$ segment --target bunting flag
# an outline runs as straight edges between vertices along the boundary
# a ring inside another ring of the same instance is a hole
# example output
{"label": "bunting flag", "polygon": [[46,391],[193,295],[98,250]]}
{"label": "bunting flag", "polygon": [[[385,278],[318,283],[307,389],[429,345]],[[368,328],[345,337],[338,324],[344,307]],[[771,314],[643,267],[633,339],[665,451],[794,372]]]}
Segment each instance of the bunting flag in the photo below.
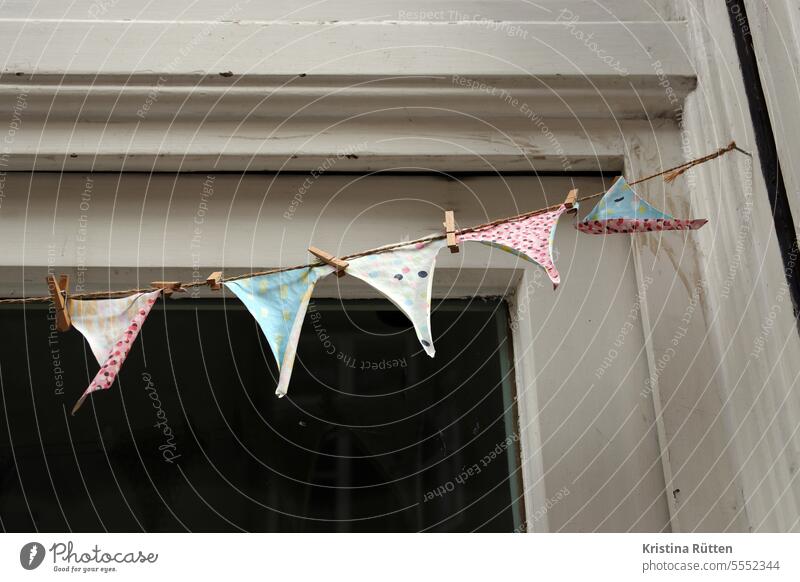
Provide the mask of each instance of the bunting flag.
{"label": "bunting flag", "polygon": [[619,177],[591,212],[575,226],[579,231],[590,234],[628,233],[678,230],[693,230],[698,229],[707,223],[707,219],[676,219],[668,214],[661,212],[639,197],[623,177]]}
{"label": "bunting flag", "polygon": [[459,241],[478,241],[516,255],[524,259],[539,265],[545,269],[555,288],[560,284],[560,276],[555,266],[552,255],[556,226],[561,215],[566,211],[577,208],[577,203],[570,208],[563,204],[551,211],[536,214],[516,221],[512,221],[475,230],[458,235]]}
{"label": "bunting flag", "polygon": [[409,318],[426,353],[431,357],[435,356],[430,321],[430,314],[432,283],[437,254],[448,243],[443,239],[399,247],[389,251],[349,260],[349,265],[346,272],[362,280],[380,292]]}
{"label": "bunting flag", "polygon": [[158,289],[152,292],[139,294],[117,299],[83,300],[69,299],[68,309],[73,326],[86,338],[101,368],[75,405],[72,411],[73,416],[82,405],[88,395],[97,390],[106,390],[111,387],[144,322],[162,290]]}
{"label": "bunting flag", "polygon": [[306,268],[296,269],[225,282],[223,284],[242,301],[258,323],[268,342],[277,362],[279,370],[279,378],[276,394],[282,398],[287,392],[304,317],[316,282],[334,271],[332,267],[325,265]]}

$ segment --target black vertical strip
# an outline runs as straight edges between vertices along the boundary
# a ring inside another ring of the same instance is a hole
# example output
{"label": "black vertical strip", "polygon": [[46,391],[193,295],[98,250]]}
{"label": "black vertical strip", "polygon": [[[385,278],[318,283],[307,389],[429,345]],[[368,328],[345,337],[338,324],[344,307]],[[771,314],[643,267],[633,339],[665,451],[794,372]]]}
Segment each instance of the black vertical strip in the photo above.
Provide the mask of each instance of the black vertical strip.
{"label": "black vertical strip", "polygon": [[775,229],[784,266],[784,270],[793,303],[795,319],[798,319],[798,306],[800,306],[800,275],[798,271],[798,244],[794,225],[767,105],[760,77],[748,20],[743,0],[726,0],[735,43],[741,67],[749,109],[753,124],[756,144],[760,158],[762,175],[765,181]]}

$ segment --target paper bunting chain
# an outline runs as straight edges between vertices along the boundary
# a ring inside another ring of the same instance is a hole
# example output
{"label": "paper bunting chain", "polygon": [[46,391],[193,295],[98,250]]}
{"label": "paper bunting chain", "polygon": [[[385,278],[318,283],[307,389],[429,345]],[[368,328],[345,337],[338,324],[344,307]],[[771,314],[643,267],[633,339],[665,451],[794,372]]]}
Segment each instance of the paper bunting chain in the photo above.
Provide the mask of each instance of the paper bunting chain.
{"label": "paper bunting chain", "polygon": [[[151,284],[151,289],[132,289],[74,294],[75,298],[87,299],[119,297],[129,296],[133,294],[148,292],[153,288],[164,288],[165,293],[176,290],[182,290],[207,285],[212,289],[219,290],[223,281],[230,281],[279,272],[312,267],[313,264],[282,267],[260,272],[223,279],[221,271],[212,273],[206,281],[176,282],[168,282],[164,285]],[[717,158],[734,150],[751,157],[750,153],[738,147],[734,142],[711,153],[660,171],[638,179],[630,183],[630,186],[664,176],[666,181],[671,181],[689,169]],[[347,259],[385,252],[388,248],[447,238],[450,245],[455,249],[455,232],[448,230],[448,234],[427,236],[416,240],[398,243],[364,251],[341,258]],[[541,209],[461,230],[462,234],[544,213],[553,210],[556,206]],[[51,295],[46,296],[6,298],[0,300],[0,304],[58,301],[58,297],[62,297],[59,292],[55,294],[51,289]],[[579,198],[578,202],[585,201],[606,194],[606,191]],[[57,316],[65,315],[65,309],[57,305]],[[685,226],[681,220],[676,226]],[[52,287],[58,288],[57,282]],[[61,327],[68,328],[68,325],[62,325]]]}
{"label": "paper bunting chain", "polygon": [[[215,273],[214,284],[219,287],[220,282],[243,302],[260,327],[276,360],[279,371],[276,393],[280,398],[287,393],[302,325],[313,290],[318,280],[334,272],[349,274],[371,285],[408,317],[425,352],[432,358],[435,354],[430,322],[432,282],[438,252],[447,245],[452,249],[459,242],[480,242],[513,254],[543,267],[556,289],[560,282],[560,276],[553,259],[553,246],[558,220],[565,212],[577,209],[574,190],[566,203],[551,209],[455,232],[455,241],[449,236],[384,247],[374,254],[363,253],[346,262],[313,248],[314,254],[328,263],[259,274],[221,281],[221,273]],[[116,299],[88,300],[68,299],[66,308],[67,316],[86,339],[101,368],[72,410],[73,415],[92,392],[111,387],[157,297],[165,290],[157,290]],[[707,223],[706,219],[678,219],[658,210],[637,195],[623,177],[619,177],[587,216],[575,225],[579,231],[590,234],[609,234],[698,229]],[[169,290],[177,290],[181,284],[175,283]]]}

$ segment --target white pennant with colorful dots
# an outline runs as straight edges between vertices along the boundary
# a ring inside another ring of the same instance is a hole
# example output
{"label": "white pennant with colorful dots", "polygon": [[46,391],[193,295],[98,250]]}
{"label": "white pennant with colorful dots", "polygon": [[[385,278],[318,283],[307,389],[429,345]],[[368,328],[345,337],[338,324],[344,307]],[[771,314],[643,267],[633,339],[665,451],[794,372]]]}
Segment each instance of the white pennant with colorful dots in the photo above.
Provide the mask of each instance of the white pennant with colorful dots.
{"label": "white pennant with colorful dots", "polygon": [[99,390],[108,390],[112,385],[144,322],[162,290],[158,290],[115,299],[87,300],[69,299],[67,308],[73,325],[87,340],[101,368],[75,405],[72,411],[73,416],[81,406],[90,393]]}
{"label": "white pennant with colorful dots", "polygon": [[431,332],[430,313],[432,283],[437,253],[446,245],[445,239],[402,246],[389,251],[350,260],[346,273],[364,281],[379,291],[401,310],[411,321],[421,344],[428,355],[433,357],[435,353]]}
{"label": "white pennant with colorful dots", "polygon": [[280,398],[287,393],[296,353],[297,345],[308,304],[317,280],[335,271],[332,267],[326,265],[278,272],[225,282],[223,284],[242,301],[258,323],[268,342],[277,362],[280,373],[276,393]]}

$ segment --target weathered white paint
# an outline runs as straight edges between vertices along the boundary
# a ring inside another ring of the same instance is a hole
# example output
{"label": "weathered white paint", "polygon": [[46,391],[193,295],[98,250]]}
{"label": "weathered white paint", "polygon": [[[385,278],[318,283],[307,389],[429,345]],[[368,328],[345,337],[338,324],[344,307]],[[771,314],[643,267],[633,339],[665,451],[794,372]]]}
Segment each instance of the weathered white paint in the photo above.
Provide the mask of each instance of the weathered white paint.
{"label": "weathered white paint", "polygon": [[[429,166],[445,170],[485,169],[493,164],[506,170],[564,170],[562,157],[547,154],[556,148],[571,152],[571,170],[618,168],[618,163],[604,155],[605,144],[584,121],[674,116],[674,104],[693,88],[693,70],[685,49],[685,24],[675,20],[668,0],[637,5],[621,1],[527,2],[452,1],[438,4],[434,11],[424,2],[356,4],[345,0],[307,4],[204,1],[142,6],[103,0],[81,0],[68,6],[52,1],[34,4],[11,2],[0,16],[0,111],[11,118],[19,112],[22,122],[6,150],[8,169],[99,171],[314,170],[330,155],[357,147],[360,151],[336,164],[339,170],[369,170],[393,165],[412,151]],[[674,96],[665,95],[657,75],[669,80]],[[551,128],[563,142],[546,144]]]}
{"label": "weathered white paint", "polygon": [[[755,154],[753,160],[732,157],[696,170],[694,183],[688,186],[697,210],[712,218],[712,227],[699,232],[707,288],[703,310],[708,328],[709,359],[714,363],[709,389],[715,391],[719,404],[712,409],[710,421],[722,423],[724,431],[719,454],[688,459],[687,471],[698,486],[683,491],[684,501],[697,504],[695,511],[706,505],[707,510],[695,513],[690,525],[702,529],[738,531],[797,531],[800,527],[800,485],[796,479],[798,469],[800,396],[797,385],[800,347],[763,180],[761,176],[744,89],[724,3],[690,2],[689,14],[691,45],[695,47],[699,89],[687,99],[685,120],[688,143],[693,153],[732,139]],[[702,500],[702,490],[711,487],[718,495]],[[707,415],[705,408],[691,412]]]}
{"label": "weathered white paint", "polygon": [[[697,237],[670,233],[660,237],[635,237],[632,241],[636,262],[642,308],[649,337],[645,347],[649,353],[649,383],[642,389],[653,392],[661,418],[656,417],[662,449],[669,462],[665,467],[666,492],[673,510],[672,531],[721,530],[734,515],[735,491],[723,491],[733,478],[733,472],[722,452],[728,439],[721,420],[714,364],[716,360],[705,337],[713,324],[703,314],[707,299],[706,267],[701,262],[702,250]],[[648,175],[681,162],[680,135],[654,137],[641,133],[630,138],[631,156],[625,161],[628,175]],[[682,179],[670,186],[659,180],[640,185],[636,190],[662,208],[680,217],[710,216],[707,209],[695,210],[680,194],[686,190],[686,180]],[[707,461],[721,456],[722,460],[716,470],[709,472]],[[742,161],[728,158],[718,163],[736,164]]]}
{"label": "weathered white paint", "polygon": [[[142,124],[171,123],[225,122],[232,125],[270,120],[288,121],[322,117],[337,120],[377,113],[382,118],[432,118],[443,117],[516,118],[524,115],[523,104],[543,118],[616,118],[671,117],[673,107],[663,89],[646,79],[621,76],[594,78],[574,76],[494,76],[468,77],[462,74],[396,77],[355,75],[344,77],[213,77],[200,81],[189,77],[140,75],[130,79],[98,78],[93,76],[43,77],[24,74],[0,77],[0,112],[11,115],[17,95],[25,95],[25,116],[55,122],[104,122],[112,117],[118,122],[128,121]],[[679,100],[695,87],[691,77],[670,78]]]}
{"label": "weathered white paint", "polygon": [[792,0],[780,0],[768,2],[761,0],[752,0],[745,3],[762,84],[768,104],[769,114],[775,137],[784,180],[794,216],[800,216],[800,171],[796,162],[800,157],[800,147],[796,138],[800,133],[800,118],[795,111],[800,97],[800,4]]}
{"label": "weathered white paint", "polygon": [[[453,115],[449,118],[427,119],[384,119],[377,113],[350,120],[330,122],[324,118],[316,121],[250,122],[237,126],[222,122],[145,127],[129,124],[88,123],[79,125],[55,122],[44,125],[33,120],[24,121],[12,144],[7,164],[13,170],[35,168],[41,171],[163,171],[317,171],[321,168],[333,171],[368,171],[382,170],[415,171],[432,169],[447,172],[472,170],[483,171],[543,171],[620,169],[622,165],[622,137],[601,120],[574,121],[570,120],[490,119]],[[641,122],[627,122],[625,126],[642,127]]]}
{"label": "weathered white paint", "polygon": [[[494,218],[561,199],[568,187],[566,179],[482,177],[461,182],[421,177],[323,176],[311,185],[291,220],[283,217],[306,176],[218,175],[196,249],[191,246],[206,173],[251,170],[469,170],[615,170],[641,176],[735,139],[752,150],[750,122],[723,3],[554,0],[536,2],[447,0],[436,7],[449,15],[427,14],[427,3],[375,3],[368,8],[346,0],[297,5],[287,2],[168,1],[142,11],[131,3],[47,0],[39,3],[9,2],[0,16],[0,111],[7,120],[20,113],[19,125],[4,146],[3,170],[201,171],[202,175],[93,174],[85,251],[76,243],[86,174],[10,174],[3,183],[0,228],[4,252],[0,286],[4,295],[41,294],[48,260],[65,269],[85,264],[88,288],[137,286],[173,273],[189,280],[219,268],[238,271],[304,261],[308,243],[341,253],[439,230],[442,208],[455,208],[462,224]],[[555,293],[509,257],[479,248],[443,258],[436,279],[436,296],[508,295],[512,306],[526,506],[531,530],[798,530],[800,512],[797,368],[800,346],[786,302],[778,318],[768,316],[782,296],[783,277],[762,180],[742,158],[730,154],[667,187],[656,181],[640,189],[650,201],[679,215],[709,216],[713,222],[698,233],[628,238],[584,236],[562,227],[557,240],[564,285]],[[791,150],[791,82],[777,63],[763,71],[784,152]],[[779,1],[777,21],[756,12],[758,57],[767,65],[777,59],[775,33],[796,30],[796,14]],[[319,286],[320,296],[370,297],[370,290],[346,278]],[[576,30],[619,59],[629,75],[612,70],[575,34]],[[571,493],[540,520],[532,517],[564,485]],[[627,331],[607,372],[594,376],[624,327]],[[579,18],[571,29],[556,21],[564,8]],[[594,180],[578,180],[584,194],[597,188]],[[760,333],[764,344],[757,358],[751,354]]]}
{"label": "weathered white paint", "polygon": [[[557,149],[573,152],[571,170],[607,168],[611,165],[591,128],[592,117],[607,120],[674,116],[674,101],[682,99],[693,87],[691,65],[684,48],[685,25],[678,22],[596,22],[582,16],[576,25],[559,22],[514,22],[525,37],[509,36],[484,22],[395,24],[385,23],[225,23],[14,20],[0,20],[0,54],[6,55],[0,76],[0,111],[22,122],[7,146],[7,169],[169,171],[314,169],[332,154],[359,148],[358,154],[343,160],[338,169],[368,170],[390,166],[410,150],[430,166],[445,170],[486,169],[487,162],[511,170],[564,170],[562,156],[541,156],[539,152]],[[674,95],[665,94],[657,74],[668,80]],[[552,144],[551,132],[562,132],[563,143]],[[468,154],[474,150],[487,150],[485,161]],[[601,59],[600,53],[620,62],[613,68]]]}
{"label": "weathered white paint", "polygon": [[216,0],[173,0],[169,2],[139,4],[110,0],[75,0],[67,4],[54,0],[43,0],[33,3],[22,0],[9,0],[4,3],[4,17],[9,18],[58,18],[78,20],[215,21],[260,21],[329,22],[355,20],[363,21],[435,22],[490,21],[548,21],[556,19],[565,7],[586,21],[657,21],[674,19],[671,0],[650,0],[640,3],[627,0],[538,0],[534,2],[522,2],[518,0],[439,0],[434,4],[425,0],[409,0],[399,3],[394,0],[372,0],[368,3],[353,2],[349,0],[330,0],[298,2],[290,0],[274,0],[267,2]]}
{"label": "weathered white paint", "polygon": [[390,23],[364,23],[344,22],[327,24],[278,22],[269,23],[121,22],[98,21],[0,20],[0,54],[5,55],[3,73],[94,75],[103,76],[166,73],[196,77],[224,73],[257,77],[263,75],[440,75],[458,71],[466,76],[583,74],[585,70],[599,76],[620,75],[613,67],[604,64],[582,39],[589,35],[620,63],[618,68],[632,76],[653,74],[653,54],[670,55],[662,62],[666,75],[691,76],[692,68],[683,48],[685,25],[674,22],[641,22],[637,23],[593,22],[579,24],[580,38],[570,33],[562,23],[515,23],[525,36],[516,39],[478,22],[394,25]]}

